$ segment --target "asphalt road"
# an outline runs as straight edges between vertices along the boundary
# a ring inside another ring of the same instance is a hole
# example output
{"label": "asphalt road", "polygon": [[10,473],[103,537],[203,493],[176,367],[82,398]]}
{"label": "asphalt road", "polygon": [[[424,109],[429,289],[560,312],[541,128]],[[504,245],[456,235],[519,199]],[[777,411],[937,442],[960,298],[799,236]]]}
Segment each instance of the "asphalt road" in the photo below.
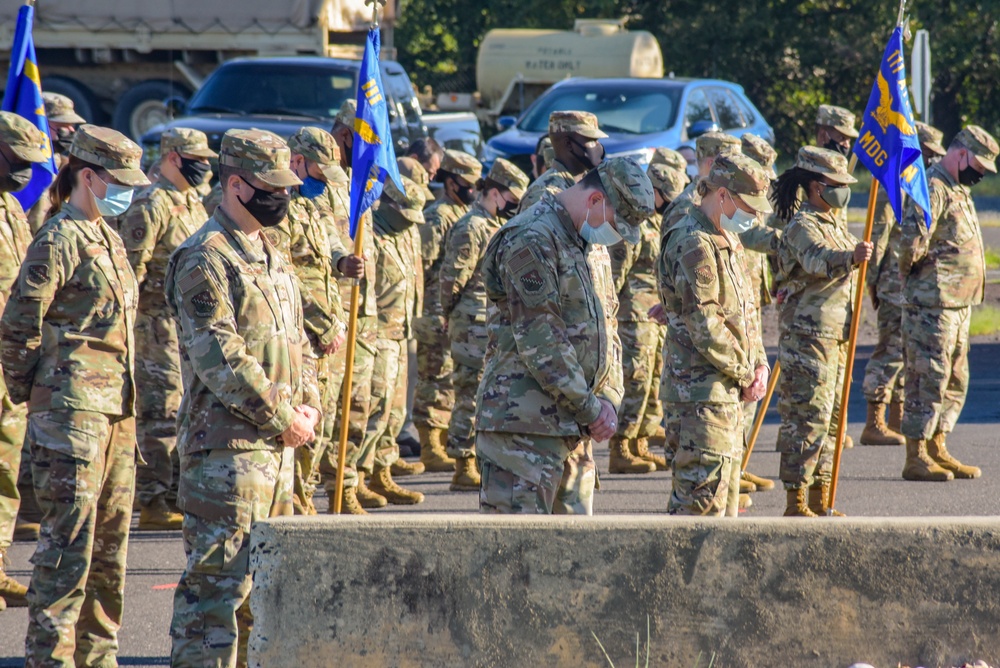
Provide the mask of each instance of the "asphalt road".
{"label": "asphalt road", "polygon": [[[983,467],[984,475],[980,480],[933,484],[905,482],[899,477],[903,458],[903,447],[857,447],[845,453],[837,503],[838,509],[852,516],[929,516],[1000,515],[1000,494],[996,494],[1000,465],[1000,343],[982,343],[973,345],[971,356],[972,380],[968,401],[960,424],[949,441],[949,448],[960,459]],[[127,617],[120,635],[121,647],[119,662],[122,666],[169,666],[169,628],[173,590],[185,562],[178,533],[134,533],[130,544],[126,590]],[[595,503],[595,513],[604,514],[661,513],[665,510],[670,483],[668,472],[637,476],[604,476]],[[402,481],[427,495],[425,503],[419,506],[378,512],[476,512],[477,494],[452,494],[447,491],[448,474],[427,474]],[[28,618],[24,608],[0,612],[0,668],[23,666],[23,640]],[[749,468],[756,474],[773,478],[777,476],[778,456],[773,450],[779,416],[772,406]],[[859,385],[871,347],[859,347],[851,399],[849,432],[857,440],[863,425],[865,406]],[[780,490],[755,494],[750,516],[778,516],[784,508],[784,495]],[[11,574],[27,583],[33,544],[16,543],[10,551]],[[597,453],[601,470],[607,470],[607,452]],[[325,507],[325,499],[320,499],[320,508]]]}

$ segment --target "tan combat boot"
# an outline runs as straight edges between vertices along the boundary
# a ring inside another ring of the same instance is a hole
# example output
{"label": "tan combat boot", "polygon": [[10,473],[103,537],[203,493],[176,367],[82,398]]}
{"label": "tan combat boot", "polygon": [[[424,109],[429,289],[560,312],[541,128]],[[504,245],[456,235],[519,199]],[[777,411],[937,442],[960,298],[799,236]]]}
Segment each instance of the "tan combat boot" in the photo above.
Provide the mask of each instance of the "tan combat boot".
{"label": "tan combat boot", "polygon": [[902,475],[904,479],[914,481],[949,481],[954,479],[953,473],[938,465],[929,455],[927,451],[927,442],[919,439],[906,438],[906,458]]}
{"label": "tan combat boot", "polygon": [[808,491],[808,508],[818,516],[823,517],[827,516],[840,517],[847,516],[833,508],[832,513],[828,503],[830,488],[830,482],[819,482],[810,487]]}
{"label": "tan combat boot", "polygon": [[[368,513],[362,506],[358,499],[357,494],[358,488],[345,486],[343,490],[341,502],[341,509],[340,514],[355,515],[367,515]],[[333,503],[331,502],[327,512],[332,515],[334,511]]]}
{"label": "tan combat boot", "polygon": [[653,435],[648,438],[648,447],[654,449],[661,449],[665,447],[666,443],[666,436],[664,427],[662,425],[658,425]]}
{"label": "tan combat boot", "polygon": [[372,491],[384,497],[388,503],[396,505],[412,505],[421,503],[424,499],[424,494],[402,488],[392,479],[390,468],[376,466],[369,486]]}
{"label": "tan combat boot", "polygon": [[892,431],[901,434],[901,424],[903,413],[903,401],[892,401],[889,406],[888,428]]}
{"label": "tan combat boot", "polygon": [[741,475],[741,480],[745,480],[751,483],[755,486],[757,491],[772,491],[775,487],[775,483],[771,480],[757,476],[747,471],[743,471]]}
{"label": "tan combat boot", "polygon": [[142,531],[180,530],[183,522],[183,515],[170,511],[163,496],[157,496],[147,505],[141,508],[137,530]]}
{"label": "tan combat boot", "polygon": [[609,464],[609,474],[623,474],[652,473],[656,468],[656,464],[639,459],[632,455],[626,440],[616,435],[609,440],[610,455]]}
{"label": "tan combat boot", "polygon": [[630,449],[633,455],[637,458],[644,461],[654,463],[655,469],[662,471],[667,470],[667,464],[664,456],[652,453],[649,449],[649,439],[645,438],[629,439]]}
{"label": "tan combat boot", "polygon": [[388,503],[387,499],[383,496],[373,491],[365,484],[365,472],[358,470],[358,484],[355,493],[357,500],[361,507],[371,509],[385,507]]}
{"label": "tan combat boot", "polygon": [[844,442],[843,449],[851,449],[855,446],[851,436],[845,434],[844,438]]}
{"label": "tan combat boot", "polygon": [[478,492],[480,488],[481,478],[475,457],[456,460],[455,471],[449,489],[454,492]]}
{"label": "tan combat boot", "polygon": [[418,475],[425,472],[425,465],[421,462],[410,462],[400,457],[397,461],[392,464],[391,469],[393,475],[402,477],[403,476]]}
{"label": "tan combat boot", "polygon": [[742,493],[740,495],[739,493],[738,510],[742,511],[749,509],[754,504],[751,498],[748,494]]}
{"label": "tan combat boot", "polygon": [[810,508],[807,501],[807,492],[806,488],[799,488],[786,490],[786,509],[783,516],[790,517],[818,517]]}
{"label": "tan combat boot", "polygon": [[931,459],[942,468],[952,473],[956,479],[974,479],[981,477],[981,468],[963,464],[958,460],[951,456],[946,447],[946,434],[938,432],[931,441],[927,441],[927,452]]}
{"label": "tan combat boot", "polygon": [[885,421],[887,404],[868,402],[868,409],[866,423],[860,439],[861,445],[874,446],[897,446],[905,444],[905,437],[898,433],[891,430]]}
{"label": "tan combat boot", "polygon": [[27,587],[21,584],[11,577],[6,574],[5,568],[4,564],[6,560],[6,550],[0,550],[0,601],[6,601],[6,606],[13,607],[27,607],[27,602],[26,597],[27,591]]}
{"label": "tan combat boot", "polygon": [[741,477],[739,482],[740,490],[740,494],[748,494],[753,493],[757,491],[756,485],[752,482]]}
{"label": "tan combat boot", "polygon": [[423,426],[418,428],[421,445],[420,461],[424,464],[426,471],[433,472],[449,472],[454,470],[455,460],[447,456],[445,436],[447,430]]}

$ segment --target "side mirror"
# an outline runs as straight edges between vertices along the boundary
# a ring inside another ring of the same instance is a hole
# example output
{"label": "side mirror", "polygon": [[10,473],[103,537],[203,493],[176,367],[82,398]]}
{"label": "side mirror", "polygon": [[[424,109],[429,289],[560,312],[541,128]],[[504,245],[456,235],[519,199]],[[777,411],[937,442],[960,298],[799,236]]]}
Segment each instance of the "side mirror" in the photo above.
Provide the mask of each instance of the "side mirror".
{"label": "side mirror", "polygon": [[514,126],[516,122],[516,117],[512,116],[500,116],[497,121],[497,126],[500,131],[504,131]]}
{"label": "side mirror", "polygon": [[709,132],[719,132],[720,130],[718,124],[713,121],[697,121],[689,126],[687,130],[688,139],[694,139]]}
{"label": "side mirror", "polygon": [[183,115],[184,109],[186,105],[186,101],[184,98],[177,96],[172,96],[165,99],[163,103],[169,115],[172,117]]}

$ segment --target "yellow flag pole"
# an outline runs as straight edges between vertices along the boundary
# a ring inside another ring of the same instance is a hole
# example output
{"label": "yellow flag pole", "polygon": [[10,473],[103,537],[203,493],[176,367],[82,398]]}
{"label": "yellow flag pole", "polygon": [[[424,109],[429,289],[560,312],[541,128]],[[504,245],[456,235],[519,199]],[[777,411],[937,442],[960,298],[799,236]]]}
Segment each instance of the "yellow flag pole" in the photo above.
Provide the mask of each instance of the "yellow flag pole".
{"label": "yellow flag pole", "polygon": [[[866,273],[868,262],[866,261],[859,265],[849,338],[843,389],[841,395],[840,412],[836,439],[828,503],[829,513],[832,514],[835,501],[848,414],[848,405],[860,318],[865,290]],[[864,237],[865,242],[871,241],[879,182],[873,177],[870,190]]]}
{"label": "yellow flag pole", "polygon": [[740,471],[745,472],[761,428],[765,414],[768,410],[771,399],[776,387],[777,381],[781,371],[780,362],[776,361],[771,372],[764,397],[758,405],[758,409],[743,458]]}

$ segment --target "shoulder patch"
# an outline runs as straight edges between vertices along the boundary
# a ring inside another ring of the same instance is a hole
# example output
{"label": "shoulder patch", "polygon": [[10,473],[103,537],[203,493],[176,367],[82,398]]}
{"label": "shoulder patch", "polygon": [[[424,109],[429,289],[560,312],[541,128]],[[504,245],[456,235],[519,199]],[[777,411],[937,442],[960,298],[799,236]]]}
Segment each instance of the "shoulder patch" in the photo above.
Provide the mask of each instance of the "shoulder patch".
{"label": "shoulder patch", "polygon": [[535,256],[529,248],[523,248],[514,254],[508,262],[508,266],[512,273],[516,273],[526,266],[535,261]]}
{"label": "shoulder patch", "polygon": [[519,280],[524,287],[525,291],[530,294],[538,294],[544,287],[546,283],[537,269],[533,269],[520,276]]}
{"label": "shoulder patch", "polygon": [[215,311],[219,304],[219,300],[208,290],[203,290],[190,299],[191,304],[197,317],[204,318],[210,317]]}
{"label": "shoulder patch", "polygon": [[697,285],[702,286],[709,286],[714,282],[715,277],[710,266],[706,264],[694,268],[694,274]]}
{"label": "shoulder patch", "polygon": [[147,233],[145,227],[141,226],[135,226],[132,230],[131,235],[133,239],[137,242],[142,242],[145,238]]}
{"label": "shoulder patch", "polygon": [[49,282],[50,274],[47,264],[40,262],[25,265],[25,279],[28,284],[36,289],[44,286]]}
{"label": "shoulder patch", "polygon": [[201,267],[195,267],[190,273],[177,280],[177,285],[180,289],[182,294],[185,294],[204,282],[206,279],[204,272]]}
{"label": "shoulder patch", "polygon": [[682,265],[688,268],[693,268],[709,260],[708,252],[703,248],[699,246],[687,252],[681,259]]}

